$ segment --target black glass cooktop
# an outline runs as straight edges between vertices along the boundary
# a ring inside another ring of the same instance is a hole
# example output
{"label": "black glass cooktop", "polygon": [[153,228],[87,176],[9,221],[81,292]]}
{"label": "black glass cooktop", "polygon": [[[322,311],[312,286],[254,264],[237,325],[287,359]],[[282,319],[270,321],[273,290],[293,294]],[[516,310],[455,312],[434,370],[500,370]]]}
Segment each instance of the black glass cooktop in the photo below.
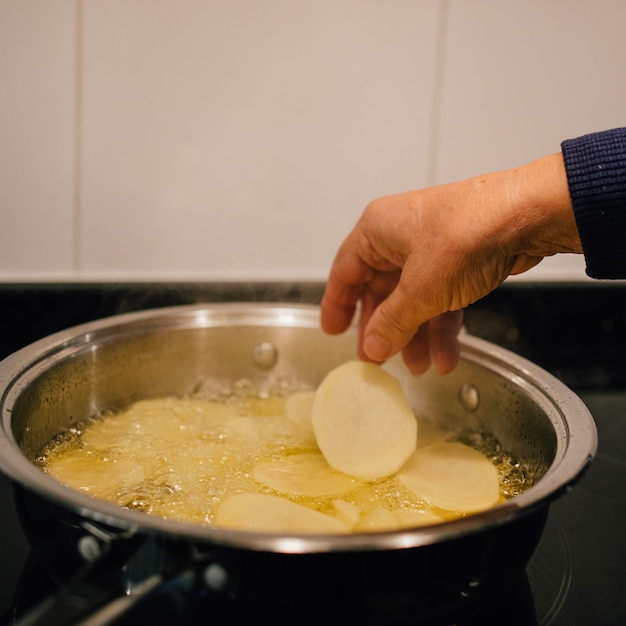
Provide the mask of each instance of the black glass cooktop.
{"label": "black glass cooktop", "polygon": [[[597,457],[575,488],[552,504],[541,540],[518,584],[483,615],[470,621],[458,620],[454,624],[518,624],[522,626],[614,626],[626,624],[626,418],[626,287],[623,283],[535,285],[526,283],[502,287],[466,312],[466,324],[468,331],[518,352],[555,374],[575,391],[588,406],[598,425],[599,444]],[[318,284],[254,284],[106,285],[0,285],[0,358],[49,333],[92,319],[126,311],[194,302],[263,300],[318,303],[323,287]],[[40,595],[56,588],[37,570],[16,514],[12,484],[0,474],[0,626],[11,624],[16,607],[23,608]],[[152,616],[154,623],[167,623],[156,616]]]}

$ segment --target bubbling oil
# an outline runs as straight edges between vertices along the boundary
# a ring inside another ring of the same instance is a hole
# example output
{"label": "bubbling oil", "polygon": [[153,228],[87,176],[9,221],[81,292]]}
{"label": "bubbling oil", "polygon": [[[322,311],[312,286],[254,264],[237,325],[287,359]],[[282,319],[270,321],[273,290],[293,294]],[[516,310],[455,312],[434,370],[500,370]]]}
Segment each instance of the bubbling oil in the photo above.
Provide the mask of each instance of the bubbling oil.
{"label": "bubbling oil", "polygon": [[[372,482],[351,477],[340,494],[306,495],[297,489],[280,490],[259,481],[254,468],[270,460],[301,458],[297,455],[320,454],[312,428],[305,420],[294,420],[286,410],[288,399],[296,391],[289,389],[259,391],[242,382],[229,392],[210,397],[166,397],[140,401],[122,411],[94,417],[77,424],[51,441],[41,452],[36,461],[43,470],[60,481],[91,496],[112,502],[122,507],[173,520],[216,526],[216,514],[220,505],[235,494],[259,494],[276,495],[348,522],[347,527],[356,532],[430,524],[457,518],[463,514],[436,509],[400,483],[394,475]],[[501,501],[518,495],[531,486],[518,460],[503,451],[495,437],[483,432],[459,433],[442,431],[418,415],[418,446],[423,431],[426,437],[467,443],[488,457],[497,468],[500,482]]]}

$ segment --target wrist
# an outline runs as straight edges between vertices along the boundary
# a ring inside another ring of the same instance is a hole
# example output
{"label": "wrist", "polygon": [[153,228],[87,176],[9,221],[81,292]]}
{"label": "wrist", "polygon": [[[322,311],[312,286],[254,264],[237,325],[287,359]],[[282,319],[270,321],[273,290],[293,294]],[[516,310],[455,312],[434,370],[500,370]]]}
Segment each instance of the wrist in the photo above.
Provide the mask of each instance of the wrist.
{"label": "wrist", "polygon": [[577,227],[562,153],[559,152],[539,159],[511,172],[517,179],[517,205],[520,253],[535,257],[543,257],[561,253],[582,253],[582,245]]}

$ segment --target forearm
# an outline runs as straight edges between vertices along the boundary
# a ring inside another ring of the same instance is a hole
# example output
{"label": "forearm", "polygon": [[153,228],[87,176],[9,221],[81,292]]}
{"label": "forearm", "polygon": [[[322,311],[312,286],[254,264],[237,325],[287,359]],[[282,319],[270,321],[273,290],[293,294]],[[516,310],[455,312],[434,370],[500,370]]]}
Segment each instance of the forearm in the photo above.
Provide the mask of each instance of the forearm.
{"label": "forearm", "polygon": [[532,162],[509,173],[512,177],[517,178],[518,196],[512,207],[517,212],[518,218],[512,222],[514,230],[511,235],[519,239],[520,253],[536,257],[543,257],[561,253],[581,253],[583,250],[576,222],[568,186],[567,177],[562,153],[555,153]]}

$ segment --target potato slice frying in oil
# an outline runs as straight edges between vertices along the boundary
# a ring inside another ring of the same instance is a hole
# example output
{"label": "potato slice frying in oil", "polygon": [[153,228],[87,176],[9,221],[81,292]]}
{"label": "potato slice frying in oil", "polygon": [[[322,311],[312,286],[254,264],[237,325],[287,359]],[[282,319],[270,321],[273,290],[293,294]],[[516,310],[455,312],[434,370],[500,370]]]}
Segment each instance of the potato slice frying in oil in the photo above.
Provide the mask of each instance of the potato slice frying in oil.
{"label": "potato slice frying in oil", "polygon": [[280,493],[309,497],[332,496],[339,496],[350,490],[354,485],[354,479],[350,476],[335,470],[330,466],[321,453],[311,452],[279,457],[274,457],[259,462],[253,469],[252,475],[255,480]]}
{"label": "potato slice frying in oil", "polygon": [[417,420],[400,384],[396,378],[377,365],[354,360],[343,364],[328,373],[316,390],[311,412],[312,423],[318,445],[329,464],[337,470],[356,477],[372,480],[391,475],[399,469],[416,449],[417,437]]}
{"label": "potato slice frying in oil", "polygon": [[115,501],[117,500],[117,492],[122,491],[124,486],[143,482],[145,473],[140,465],[124,458],[112,458],[105,461],[89,451],[80,450],[75,453],[62,455],[50,462],[47,469],[48,473],[61,482],[94,496]]}
{"label": "potato slice frying in oil", "polygon": [[260,532],[314,533],[345,533],[349,530],[341,521],[334,517],[309,508],[278,496],[248,493],[244,493],[230,497],[220,505],[217,511],[215,520],[216,526]]}
{"label": "potato slice frying in oil", "polygon": [[302,426],[308,430],[312,431],[311,416],[311,410],[315,395],[314,390],[302,390],[294,392],[288,396],[285,401],[285,413],[288,419]]}
{"label": "potato slice frying in oil", "polygon": [[480,452],[460,442],[439,442],[418,449],[397,474],[399,481],[407,488],[438,508],[459,513],[471,513],[487,509],[496,504],[500,496],[498,471],[495,466]]}

